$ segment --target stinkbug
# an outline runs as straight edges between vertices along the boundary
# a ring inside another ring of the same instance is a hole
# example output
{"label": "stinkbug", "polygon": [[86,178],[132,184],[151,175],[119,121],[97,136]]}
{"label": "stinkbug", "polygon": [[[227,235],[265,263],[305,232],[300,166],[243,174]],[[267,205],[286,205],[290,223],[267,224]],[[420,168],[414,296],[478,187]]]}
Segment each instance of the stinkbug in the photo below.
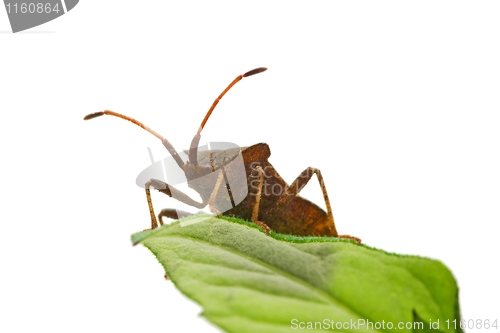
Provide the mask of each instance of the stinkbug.
{"label": "stinkbug", "polygon": [[[136,120],[122,114],[107,110],[90,114],[84,117],[84,121],[104,115],[119,117],[141,127],[159,139],[185,174],[188,185],[200,194],[201,202],[195,200],[163,181],[156,179],[151,179],[144,185],[151,218],[151,229],[158,228],[158,221],[162,226],[164,217],[176,219],[191,214],[172,209],[163,209],[156,218],[151,198],[150,187],[155,189],[186,204],[200,209],[208,206],[212,212],[251,221],[263,227],[267,234],[270,230],[285,234],[326,236],[348,238],[361,242],[358,238],[346,235],[339,235],[336,229],[329,199],[322,175],[319,169],[307,167],[289,186],[269,162],[270,148],[266,143],[259,143],[252,146],[234,149],[198,151],[202,131],[214,109],[224,95],[238,82],[242,79],[265,71],[264,66],[247,72],[235,78],[215,100],[205,116],[191,143],[188,153],[188,159],[185,163],[170,142],[155,131]],[[299,196],[299,193],[313,176],[317,176],[326,206],[326,212],[315,204]],[[228,184],[225,168],[240,153],[244,162],[245,176],[237,186]],[[234,199],[236,192],[246,190],[246,197],[235,205]],[[233,208],[221,210],[220,207],[226,207],[229,200]]]}

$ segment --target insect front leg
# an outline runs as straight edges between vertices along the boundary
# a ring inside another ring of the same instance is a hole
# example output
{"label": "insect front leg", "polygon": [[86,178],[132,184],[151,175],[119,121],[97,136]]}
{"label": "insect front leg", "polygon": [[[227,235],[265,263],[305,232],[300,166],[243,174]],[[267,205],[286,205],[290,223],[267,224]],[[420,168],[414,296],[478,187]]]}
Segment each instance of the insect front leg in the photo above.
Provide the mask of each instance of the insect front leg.
{"label": "insect front leg", "polygon": [[[150,186],[161,192],[182,202],[189,205],[200,209],[205,207],[208,204],[204,201],[200,203],[192,199],[188,196],[174,187],[162,181],[156,179],[152,179],[145,183],[145,188],[147,200],[151,218],[151,229],[154,229],[158,227],[157,219],[155,215],[150,192]],[[162,220],[160,216],[160,224],[163,225]]]}
{"label": "insect front leg", "polygon": [[258,220],[259,209],[260,207],[260,202],[262,194],[262,189],[264,181],[264,172],[261,166],[258,166],[254,169],[257,173],[257,189],[256,193],[252,194],[255,196],[255,203],[252,212],[251,221],[264,228],[267,235],[269,233],[271,229],[264,223]]}
{"label": "insect front leg", "polygon": [[158,214],[158,218],[160,225],[163,225],[163,217],[165,217],[176,220],[193,215],[195,214],[191,213],[171,208],[166,208],[168,209],[162,209],[162,211]]}

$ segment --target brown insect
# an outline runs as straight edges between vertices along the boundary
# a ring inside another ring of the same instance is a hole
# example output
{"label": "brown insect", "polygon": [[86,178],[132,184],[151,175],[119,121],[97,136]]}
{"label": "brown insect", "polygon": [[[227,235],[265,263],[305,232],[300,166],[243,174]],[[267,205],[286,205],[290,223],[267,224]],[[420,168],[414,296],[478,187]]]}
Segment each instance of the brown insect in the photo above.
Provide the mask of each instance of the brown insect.
{"label": "brown insect", "polygon": [[[306,168],[289,186],[269,162],[270,150],[267,144],[259,143],[249,147],[217,150],[198,151],[201,132],[220,99],[238,82],[245,77],[264,72],[267,68],[260,67],[238,76],[230,84],[216,99],[205,116],[191,143],[188,153],[188,161],[184,162],[168,140],[140,122],[127,116],[108,110],[87,115],[83,120],[88,120],[104,115],[116,116],[134,123],[160,139],[177,164],[184,172],[188,185],[200,194],[201,202],[194,200],[174,187],[160,180],[152,179],[145,184],[146,195],[151,217],[151,229],[158,228],[158,223],[153,208],[150,191],[151,187],[188,205],[201,209],[208,205],[211,211],[219,215],[222,210],[225,216],[232,216],[251,221],[263,227],[267,234],[270,230],[285,234],[327,236],[349,238],[361,242],[358,238],[346,235],[339,235],[336,229],[330,203],[320,170],[310,167]],[[317,176],[326,205],[326,212],[315,204],[298,195],[315,173]],[[232,162],[240,153],[243,159],[245,175],[229,185],[227,178],[231,172]],[[162,226],[164,217],[176,219],[191,214],[173,209],[163,209],[157,217]],[[242,195],[244,199],[236,205],[235,198]],[[220,207],[227,207],[228,201],[232,207],[228,210]]]}

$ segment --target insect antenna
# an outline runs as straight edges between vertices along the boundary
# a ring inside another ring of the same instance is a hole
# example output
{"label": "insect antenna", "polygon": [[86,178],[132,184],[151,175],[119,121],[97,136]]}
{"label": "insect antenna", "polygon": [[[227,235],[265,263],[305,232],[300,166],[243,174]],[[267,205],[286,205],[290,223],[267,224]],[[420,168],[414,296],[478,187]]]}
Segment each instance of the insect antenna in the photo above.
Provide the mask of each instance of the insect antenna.
{"label": "insect antenna", "polygon": [[108,115],[117,117],[122,119],[127,120],[149,132],[162,141],[162,143],[166,148],[180,167],[183,169],[184,165],[183,161],[180,157],[175,149],[168,140],[150,128],[146,126],[142,123],[132,118],[125,115],[108,110],[97,112],[88,115],[84,117],[84,120],[88,120],[104,115]]}
{"label": "insect antenna", "polygon": [[215,100],[205,116],[198,130],[191,143],[189,153],[189,162],[195,166],[198,165],[197,156],[197,152],[199,143],[201,136],[201,132],[209,118],[216,106],[224,95],[238,82],[243,78],[257,74],[263,72],[268,69],[264,67],[261,67],[254,69],[236,77],[226,88]]}

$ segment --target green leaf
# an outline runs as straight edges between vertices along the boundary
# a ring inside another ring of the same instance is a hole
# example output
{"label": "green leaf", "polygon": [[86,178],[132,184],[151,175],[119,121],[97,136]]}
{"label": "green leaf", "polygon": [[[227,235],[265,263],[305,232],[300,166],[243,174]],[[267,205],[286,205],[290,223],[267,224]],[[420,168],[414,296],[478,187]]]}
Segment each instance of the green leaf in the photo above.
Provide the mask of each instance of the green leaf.
{"label": "green leaf", "polygon": [[[344,239],[321,237],[299,237],[272,233],[266,236],[255,224],[234,219],[198,215],[154,230],[133,234],[132,239],[134,244],[140,243],[150,249],[165,269],[166,273],[181,292],[201,305],[204,309],[203,315],[212,322],[228,332],[285,332],[302,331],[301,327],[314,328],[318,331],[388,332],[397,330],[399,324],[408,325],[398,332],[456,332],[453,326],[453,319],[460,320],[457,285],[451,273],[441,262],[425,258],[392,254]],[[422,326],[414,329],[415,324]]]}

